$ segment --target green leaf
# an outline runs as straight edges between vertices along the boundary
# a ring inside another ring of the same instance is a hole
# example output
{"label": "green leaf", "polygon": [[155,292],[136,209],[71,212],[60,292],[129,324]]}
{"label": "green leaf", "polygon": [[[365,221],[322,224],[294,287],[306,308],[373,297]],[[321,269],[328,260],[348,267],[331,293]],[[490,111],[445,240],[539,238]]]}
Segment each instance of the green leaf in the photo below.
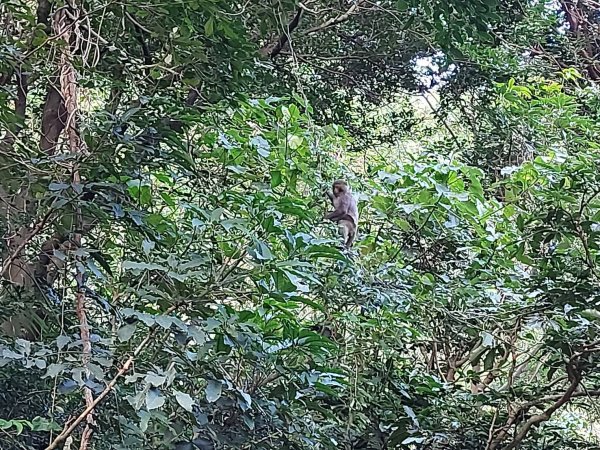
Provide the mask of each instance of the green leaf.
{"label": "green leaf", "polygon": [[145,238],[142,243],[142,247],[145,254],[148,255],[149,255],[151,251],[155,248],[155,244],[156,245],[154,241],[150,241],[149,239]]}
{"label": "green leaf", "polygon": [[482,339],[482,345],[485,347],[492,347],[494,344],[494,339],[493,335],[485,331],[480,331],[480,335]]}
{"label": "green leaf", "polygon": [[208,380],[206,388],[206,398],[209,403],[213,403],[217,401],[221,397],[222,391],[222,382],[215,380]]}
{"label": "green leaf", "polygon": [[273,189],[277,187],[282,184],[283,180],[281,171],[277,170],[278,171],[271,171],[270,174],[271,182],[270,180],[271,188],[273,188]]}
{"label": "green leaf", "polygon": [[207,340],[207,336],[205,332],[199,327],[195,325],[193,325],[188,327],[188,333],[191,338],[195,341],[197,345],[203,345],[205,344]]}
{"label": "green leaf", "polygon": [[85,262],[86,265],[90,270],[98,279],[102,280],[106,279],[104,275],[99,269],[93,261],[92,259],[87,259]]}
{"label": "green leaf", "polygon": [[249,415],[245,414],[242,415],[244,422],[246,425],[250,430],[254,430],[255,427],[255,423],[253,419]]}
{"label": "green leaf", "polygon": [[347,259],[339,250],[333,247],[322,245],[310,245],[305,251],[306,253],[314,258],[326,258],[339,260],[343,261]]}
{"label": "green leaf", "polygon": [[173,319],[171,317],[163,315],[159,315],[155,316],[155,322],[160,326],[165,329],[169,329],[173,323]]}
{"label": "green leaf", "polygon": [[137,412],[140,417],[140,429],[142,432],[146,432],[148,428],[149,423],[152,416],[148,411],[141,410]]}
{"label": "green leaf", "polygon": [[193,399],[189,394],[185,393],[175,390],[173,390],[176,399],[180,406],[181,406],[186,410],[190,412],[194,411],[193,410],[193,407],[195,403]]}
{"label": "green leaf", "polygon": [[248,252],[251,256],[258,260],[264,260],[262,261],[273,260],[274,256],[268,246],[263,241],[256,240],[254,245]]}
{"label": "green leaf", "polygon": [[59,424],[53,421],[37,416],[31,421],[31,427],[32,431],[44,432],[53,431],[59,431],[61,428]]}
{"label": "green leaf", "polygon": [[492,348],[490,351],[488,351],[484,360],[484,371],[490,371],[493,367],[495,360],[496,353],[496,349]]}
{"label": "green leaf", "polygon": [[151,372],[146,375],[145,380],[148,384],[150,384],[153,386],[158,387],[164,384],[167,380],[166,376],[155,374],[157,373]]}
{"label": "green leaf", "polygon": [[129,341],[134,334],[137,326],[136,322],[132,324],[128,324],[123,326],[117,331],[117,335],[119,339],[121,342],[125,342]]}
{"label": "green leaf", "polygon": [[252,404],[252,400],[251,396],[247,393],[243,391],[238,389],[238,393],[239,393],[243,400],[244,404],[242,409],[246,410],[250,408]]}
{"label": "green leaf", "polygon": [[48,187],[49,190],[52,191],[58,191],[68,189],[70,185],[65,183],[50,183]]}
{"label": "green leaf", "polygon": [[69,336],[63,335],[59,335],[56,339],[56,343],[59,350],[62,350],[67,345],[71,342],[71,338]]}
{"label": "green leaf", "polygon": [[13,425],[16,429],[16,434],[19,435],[23,432],[24,428],[23,422],[21,421],[13,420],[12,423]]}
{"label": "green leaf", "polygon": [[48,377],[53,378],[57,376],[63,372],[66,368],[67,366],[64,364],[58,364],[54,363],[49,366],[44,376],[42,377],[44,378]]}
{"label": "green leaf", "polygon": [[161,393],[159,389],[155,388],[150,388],[146,394],[145,401],[146,407],[149,411],[155,409],[162,407],[164,404],[166,399]]}
{"label": "green leaf", "polygon": [[205,23],[204,29],[205,31],[205,35],[208,37],[212,36],[214,32],[214,21],[212,17]]}
{"label": "green leaf", "polygon": [[288,145],[290,149],[295,150],[299,148],[305,140],[300,136],[294,135],[292,135],[288,137]]}

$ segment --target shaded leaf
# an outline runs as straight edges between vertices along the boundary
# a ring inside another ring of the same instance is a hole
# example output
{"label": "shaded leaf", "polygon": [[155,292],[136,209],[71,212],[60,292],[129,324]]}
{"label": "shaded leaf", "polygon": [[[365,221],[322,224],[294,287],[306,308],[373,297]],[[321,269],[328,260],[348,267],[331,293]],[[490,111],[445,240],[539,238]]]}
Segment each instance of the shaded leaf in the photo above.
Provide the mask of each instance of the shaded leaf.
{"label": "shaded leaf", "polygon": [[146,407],[149,411],[155,409],[162,407],[164,404],[166,399],[157,388],[150,388],[146,394],[145,403]]}
{"label": "shaded leaf", "polygon": [[206,398],[208,402],[212,403],[216,401],[221,397],[222,391],[222,382],[215,380],[209,380],[206,387]]}

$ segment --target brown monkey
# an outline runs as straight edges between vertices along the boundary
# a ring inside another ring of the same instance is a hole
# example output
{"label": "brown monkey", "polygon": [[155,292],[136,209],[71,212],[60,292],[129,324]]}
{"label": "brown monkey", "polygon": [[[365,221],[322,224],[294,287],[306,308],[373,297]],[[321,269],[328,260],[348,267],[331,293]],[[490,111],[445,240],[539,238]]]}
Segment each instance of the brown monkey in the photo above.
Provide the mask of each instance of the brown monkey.
{"label": "brown monkey", "polygon": [[352,245],[356,236],[358,223],[358,211],[356,201],[350,192],[350,188],[345,180],[337,180],[333,183],[332,192],[326,192],[333,205],[334,210],[326,215],[325,218],[337,223],[344,241],[345,248],[350,248]]}

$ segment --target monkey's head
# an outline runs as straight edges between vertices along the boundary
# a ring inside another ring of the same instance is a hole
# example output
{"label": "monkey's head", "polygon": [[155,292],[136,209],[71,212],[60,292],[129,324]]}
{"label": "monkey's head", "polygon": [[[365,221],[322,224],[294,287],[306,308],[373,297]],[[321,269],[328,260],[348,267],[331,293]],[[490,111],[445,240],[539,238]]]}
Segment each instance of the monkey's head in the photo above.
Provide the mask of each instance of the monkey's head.
{"label": "monkey's head", "polygon": [[346,181],[339,179],[341,180],[336,180],[333,184],[333,193],[336,197],[344,193],[348,192],[349,188],[349,187]]}

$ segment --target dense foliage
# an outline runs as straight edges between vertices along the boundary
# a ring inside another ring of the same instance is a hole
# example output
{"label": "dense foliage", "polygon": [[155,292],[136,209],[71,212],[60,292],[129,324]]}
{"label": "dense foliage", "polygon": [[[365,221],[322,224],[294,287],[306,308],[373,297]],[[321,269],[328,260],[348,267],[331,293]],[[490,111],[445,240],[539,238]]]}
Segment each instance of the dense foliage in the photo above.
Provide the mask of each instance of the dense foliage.
{"label": "dense foliage", "polygon": [[[597,398],[600,394],[600,192],[597,40],[598,4],[589,0],[551,2],[473,1],[230,2],[219,0],[153,1],[8,0],[0,4],[0,217],[1,230],[0,349],[0,447],[8,449],[404,449],[599,449]],[[327,207],[325,191],[336,178],[348,179],[360,206],[359,239],[352,251],[341,249],[334,225],[322,220]]]}

